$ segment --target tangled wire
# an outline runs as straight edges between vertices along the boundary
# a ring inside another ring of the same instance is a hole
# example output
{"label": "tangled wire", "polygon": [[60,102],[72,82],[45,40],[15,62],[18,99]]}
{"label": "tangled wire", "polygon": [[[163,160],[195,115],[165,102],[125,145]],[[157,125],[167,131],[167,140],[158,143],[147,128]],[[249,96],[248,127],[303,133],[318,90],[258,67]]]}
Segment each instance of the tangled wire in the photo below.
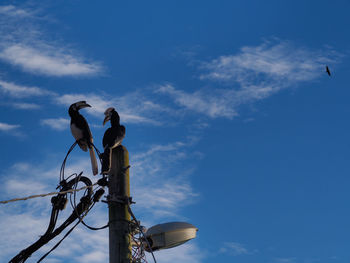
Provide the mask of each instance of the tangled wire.
{"label": "tangled wire", "polygon": [[[93,184],[88,177],[83,176],[83,172],[71,174],[65,179],[65,168],[68,157],[77,144],[77,140],[69,149],[62,163],[59,176],[58,192],[56,192],[5,201],[3,203],[21,200],[26,200],[31,198],[56,194],[51,199],[52,207],[50,219],[48,227],[45,233],[34,243],[20,252],[8,262],[11,263],[24,263],[32,254],[58,235],[75,221],[78,220],[55,245],[36,262],[38,263],[45,259],[51,252],[55,250],[80,222],[90,230],[99,230],[109,227],[108,223],[101,227],[94,227],[90,226],[83,220],[104,194],[104,187],[107,186],[107,178],[103,177]],[[129,203],[126,203],[128,211],[133,219],[130,223],[130,231],[133,242],[132,249],[132,263],[147,263],[145,256],[145,248],[149,248],[155,263],[157,263],[149,243],[144,233],[143,228],[138,221],[132,211]],[[71,214],[60,226],[56,228],[57,221],[60,211],[64,210],[68,201],[68,194],[71,207],[73,210]],[[77,192],[81,190],[85,190],[78,204],[77,202]],[[78,188],[78,183],[82,183],[86,186]],[[93,146],[100,157],[100,153],[94,144]],[[92,188],[97,185],[96,189]]]}
{"label": "tangled wire", "polygon": [[[34,243],[19,253],[8,262],[11,263],[24,263],[32,254],[58,235],[65,229],[75,221],[78,220],[56,245],[38,260],[37,263],[41,262],[45,258],[60,245],[63,240],[68,236],[79,223],[82,223],[90,229],[95,230],[106,228],[108,224],[102,227],[97,228],[89,226],[83,221],[83,219],[100,199],[104,193],[103,187],[107,184],[102,183],[95,189],[92,188],[99,183],[107,179],[103,178],[96,183],[94,185],[88,177],[82,176],[83,172],[78,174],[74,173],[67,178],[64,177],[64,172],[67,159],[77,143],[76,141],[70,148],[62,164],[59,178],[60,178],[58,187],[59,191],[57,195],[51,198],[52,207],[50,219],[48,227],[45,233]],[[68,193],[69,195],[70,203],[73,209],[71,214],[60,226],[56,228],[57,221],[60,211],[64,210],[68,201]],[[85,190],[83,195],[78,204],[76,200],[76,192],[81,189],[77,189],[79,183],[85,184]]]}

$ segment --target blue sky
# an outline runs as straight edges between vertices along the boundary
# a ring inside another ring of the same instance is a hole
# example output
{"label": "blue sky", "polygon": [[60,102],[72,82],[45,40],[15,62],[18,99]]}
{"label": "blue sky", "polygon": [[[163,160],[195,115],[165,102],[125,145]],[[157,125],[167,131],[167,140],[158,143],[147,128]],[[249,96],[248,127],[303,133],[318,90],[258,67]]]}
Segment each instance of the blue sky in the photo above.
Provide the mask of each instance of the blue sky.
{"label": "blue sky", "polygon": [[[124,144],[129,151],[131,168],[131,188],[135,213],[146,227],[169,221],[188,221],[199,228],[197,238],[179,247],[155,253],[159,263],[175,262],[190,263],[220,262],[279,263],[348,262],[350,258],[348,246],[350,212],[347,208],[350,198],[348,194],[350,145],[348,116],[350,112],[348,100],[350,93],[346,78],[349,74],[349,1],[340,1],[177,1],[5,1],[0,4],[0,102],[1,200],[54,191],[57,184],[61,162],[73,141],[69,128],[68,108],[71,103],[84,99],[93,107],[81,111],[89,122],[97,148],[102,149],[104,109],[112,106],[117,109],[126,128]],[[49,219],[50,197],[0,206],[0,262],[7,262],[18,252],[32,243],[45,231]],[[102,262],[108,262],[108,231],[93,232],[80,225],[45,262]],[[68,173],[84,171],[92,180],[88,154],[75,149],[67,165]],[[86,219],[90,225],[101,226],[107,222],[107,208],[100,202]],[[34,262],[53,246],[54,241],[36,253],[28,262]],[[331,78],[325,73],[325,64],[331,68]],[[67,208],[62,215],[62,221],[71,211]]]}

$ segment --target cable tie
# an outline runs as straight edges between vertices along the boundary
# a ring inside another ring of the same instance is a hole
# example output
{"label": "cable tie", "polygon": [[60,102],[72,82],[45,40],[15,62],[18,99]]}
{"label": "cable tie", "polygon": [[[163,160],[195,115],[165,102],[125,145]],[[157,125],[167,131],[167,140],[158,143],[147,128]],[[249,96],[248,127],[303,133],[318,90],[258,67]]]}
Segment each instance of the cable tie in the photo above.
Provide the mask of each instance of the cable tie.
{"label": "cable tie", "polygon": [[55,188],[57,189],[61,187],[65,187],[67,184],[67,183],[65,179],[61,181],[60,181],[59,185]]}
{"label": "cable tie", "polygon": [[102,189],[97,190],[94,195],[93,197],[93,201],[96,202],[98,202],[102,196],[105,192],[105,190],[101,188]]}
{"label": "cable tie", "polygon": [[113,197],[115,196],[110,197],[112,196],[107,196],[107,200],[109,200],[106,202],[114,202],[121,203],[127,205],[134,204],[136,203],[132,201],[132,197],[126,196],[117,196]]}
{"label": "cable tie", "polygon": [[108,186],[108,184],[107,177],[104,177],[100,179],[97,181],[97,184],[103,187]]}

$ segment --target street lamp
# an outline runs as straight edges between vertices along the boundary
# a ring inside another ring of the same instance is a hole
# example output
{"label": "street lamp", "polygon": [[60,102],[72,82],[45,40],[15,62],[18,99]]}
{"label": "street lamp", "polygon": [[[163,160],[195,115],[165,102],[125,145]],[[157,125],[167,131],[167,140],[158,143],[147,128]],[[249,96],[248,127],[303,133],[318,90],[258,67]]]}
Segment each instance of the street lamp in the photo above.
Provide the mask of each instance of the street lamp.
{"label": "street lamp", "polygon": [[151,250],[147,245],[144,249],[148,252],[175,247],[180,245],[196,237],[196,234],[198,230],[196,227],[191,224],[184,222],[170,222],[168,223],[158,224],[150,228],[146,231],[145,235],[151,247]]}

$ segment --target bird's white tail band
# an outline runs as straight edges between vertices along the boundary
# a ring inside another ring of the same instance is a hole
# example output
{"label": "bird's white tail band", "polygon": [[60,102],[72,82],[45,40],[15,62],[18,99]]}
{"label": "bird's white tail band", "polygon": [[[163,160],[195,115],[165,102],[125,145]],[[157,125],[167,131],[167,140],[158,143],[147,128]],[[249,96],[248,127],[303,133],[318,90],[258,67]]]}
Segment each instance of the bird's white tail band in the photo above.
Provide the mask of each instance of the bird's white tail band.
{"label": "bird's white tail band", "polygon": [[92,147],[90,148],[89,149],[90,156],[91,160],[92,170],[93,175],[97,175],[98,173],[98,167],[97,160],[95,154],[94,148]]}

